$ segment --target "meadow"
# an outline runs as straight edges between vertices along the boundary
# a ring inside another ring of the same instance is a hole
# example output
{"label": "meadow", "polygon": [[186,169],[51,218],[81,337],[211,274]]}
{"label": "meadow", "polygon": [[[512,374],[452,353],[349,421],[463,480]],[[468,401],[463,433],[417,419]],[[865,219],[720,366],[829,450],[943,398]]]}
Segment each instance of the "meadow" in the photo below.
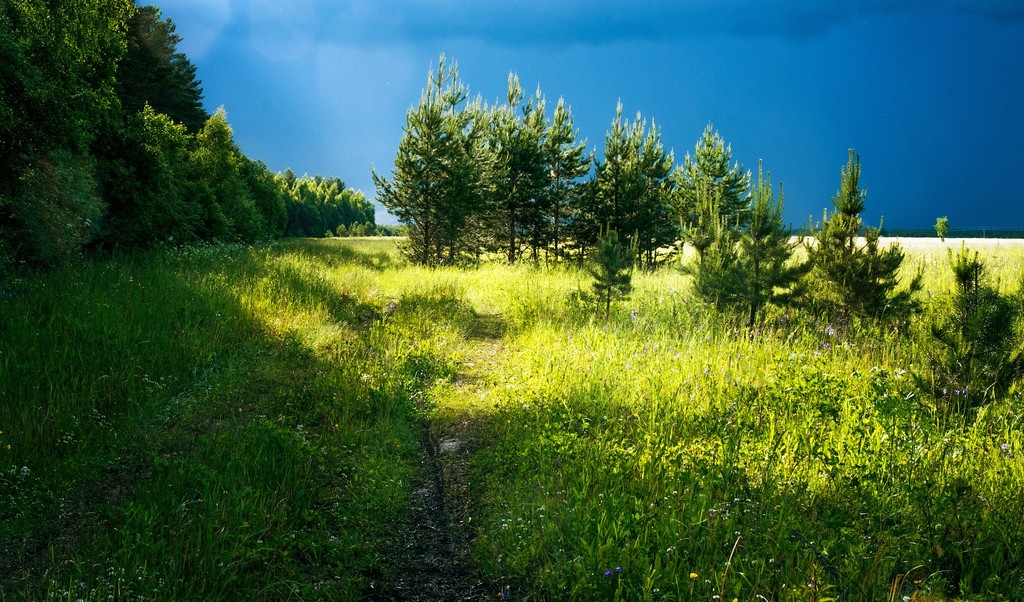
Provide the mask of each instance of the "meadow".
{"label": "meadow", "polygon": [[[923,313],[905,329],[827,322],[805,312],[774,310],[753,334],[690,296],[689,278],[670,268],[634,274],[634,292],[603,320],[586,294],[590,281],[582,269],[525,265],[427,269],[403,264],[391,239],[330,239],[156,251],[0,282],[0,600],[361,599],[428,599],[433,590],[412,591],[421,573],[410,567],[407,533],[415,529],[417,493],[426,478],[444,484],[444,527],[464,598],[668,600],[1024,600],[1024,406],[1017,390],[969,415],[951,414],[915,384],[914,374],[927,378],[929,326],[945,308],[952,279],[943,244],[909,245],[908,271],[924,267]],[[1004,241],[979,250],[1005,291],[1016,291],[1024,270],[1024,248]]]}

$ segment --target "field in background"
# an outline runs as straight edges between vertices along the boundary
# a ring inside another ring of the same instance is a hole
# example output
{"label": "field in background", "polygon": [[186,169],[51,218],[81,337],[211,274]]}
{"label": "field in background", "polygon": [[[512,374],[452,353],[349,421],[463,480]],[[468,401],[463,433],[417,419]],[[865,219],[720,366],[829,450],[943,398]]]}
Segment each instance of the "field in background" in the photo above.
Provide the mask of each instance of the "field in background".
{"label": "field in background", "polygon": [[[488,265],[474,269],[424,269],[403,265],[389,239],[292,241],[261,248],[217,247],[136,256],[4,283],[0,317],[0,497],[0,599],[372,598],[410,577],[397,545],[423,472],[423,437],[433,441],[446,487],[448,523],[462,569],[487,596],[517,599],[728,600],[1011,600],[1024,598],[1024,462],[1024,412],[1018,392],[967,420],[942,414],[910,379],[923,371],[928,326],[945,302],[951,283],[945,247],[959,249],[959,240],[900,239],[910,254],[907,269],[925,268],[924,314],[907,334],[863,325],[830,324],[797,312],[776,311],[753,337],[690,297],[688,278],[669,270],[634,275],[635,293],[606,321],[595,319],[585,275],[573,269]],[[1024,271],[1024,249],[1017,240],[973,241],[1006,290],[1015,290]]]}

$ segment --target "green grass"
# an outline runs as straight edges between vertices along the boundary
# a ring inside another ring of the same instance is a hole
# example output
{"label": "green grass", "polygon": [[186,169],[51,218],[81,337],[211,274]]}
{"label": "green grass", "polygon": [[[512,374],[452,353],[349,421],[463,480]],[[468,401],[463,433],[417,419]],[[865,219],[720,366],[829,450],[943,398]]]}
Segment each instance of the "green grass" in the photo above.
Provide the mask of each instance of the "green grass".
{"label": "green grass", "polygon": [[[944,304],[951,280],[944,250],[911,251],[907,269],[925,268],[924,313],[906,333],[862,324],[834,325],[800,313],[775,311],[755,337],[690,298],[688,278],[672,271],[635,274],[633,295],[605,321],[596,318],[586,276],[574,269],[492,265],[471,269],[422,269],[402,264],[390,239],[292,241],[258,248],[216,247],[144,254],[2,283],[0,304],[0,599],[360,599],[394,580],[394,545],[420,465],[418,445],[427,421],[472,452],[465,478],[472,571],[496,594],[516,599],[727,600],[1014,600],[1024,598],[1024,408],[1018,391],[968,418],[945,415],[913,383],[911,375],[924,370],[928,324]],[[1005,291],[1015,291],[1024,265],[1024,250],[1000,248],[981,251]]]}
{"label": "green grass", "polygon": [[422,315],[457,302],[446,289],[426,289],[388,317],[387,300],[374,296],[371,276],[394,261],[388,250],[358,253],[312,241],[259,248],[214,247],[116,260],[11,282],[4,297],[0,423],[0,547],[0,599],[206,599],[357,598],[375,580],[388,579],[383,559],[405,507],[406,488],[415,473],[422,417],[412,401],[427,383],[451,370],[441,350],[447,322]]}

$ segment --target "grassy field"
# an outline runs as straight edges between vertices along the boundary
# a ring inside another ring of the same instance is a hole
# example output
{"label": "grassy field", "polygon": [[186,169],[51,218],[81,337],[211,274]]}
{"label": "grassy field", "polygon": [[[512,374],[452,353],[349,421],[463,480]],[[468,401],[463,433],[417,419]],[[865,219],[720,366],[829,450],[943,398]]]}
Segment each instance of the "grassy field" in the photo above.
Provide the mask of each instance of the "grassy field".
{"label": "grassy field", "polygon": [[[945,413],[910,378],[925,371],[929,324],[947,301],[951,277],[944,244],[904,242],[911,249],[907,269],[925,268],[924,313],[906,333],[864,325],[834,325],[794,312],[776,311],[754,337],[690,297],[688,278],[672,270],[635,274],[635,293],[604,322],[584,297],[588,278],[575,270],[492,265],[467,270],[410,268],[396,257],[393,239],[287,241],[266,247],[214,247],[137,255],[0,284],[0,600],[361,599],[429,599],[408,594],[418,576],[406,544],[425,477],[444,484],[444,525],[461,580],[473,598],[613,600],[1024,600],[1024,407],[1017,392],[966,418]],[[1024,248],[1003,240],[980,251],[1006,291],[1016,291],[1024,270]]]}

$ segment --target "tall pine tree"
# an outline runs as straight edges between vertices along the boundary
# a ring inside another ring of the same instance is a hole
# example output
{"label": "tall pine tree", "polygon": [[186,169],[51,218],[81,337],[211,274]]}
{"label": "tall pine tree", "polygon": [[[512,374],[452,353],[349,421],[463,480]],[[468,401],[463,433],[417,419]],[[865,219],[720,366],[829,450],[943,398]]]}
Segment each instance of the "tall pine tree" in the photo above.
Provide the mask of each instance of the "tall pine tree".
{"label": "tall pine tree", "polygon": [[490,174],[493,190],[494,239],[502,242],[508,263],[514,263],[522,253],[525,237],[536,248],[544,242],[537,229],[542,229],[547,215],[545,189],[548,177],[543,152],[545,129],[545,103],[539,92],[524,104],[524,95],[517,75],[510,73],[508,82],[507,105],[493,108],[488,118],[487,139],[493,161]]}
{"label": "tall pine tree", "polygon": [[782,304],[802,294],[802,279],[810,267],[806,262],[793,262],[792,257],[797,244],[792,238],[792,231],[783,222],[783,193],[781,183],[776,197],[772,189],[770,174],[763,176],[762,168],[759,163],[758,179],[752,193],[749,208],[747,228],[739,234],[739,251],[746,274],[741,296],[748,309],[748,328],[754,328],[761,309],[767,304]]}
{"label": "tall pine tree", "polygon": [[634,238],[639,256],[650,264],[654,262],[656,248],[675,239],[675,231],[669,216],[668,205],[670,201],[668,180],[674,160],[673,154],[665,150],[660,140],[660,131],[653,123],[648,130],[646,121],[638,114],[632,123],[623,120],[621,102],[617,105],[616,116],[605,138],[604,159],[597,164],[593,202],[597,203],[594,212],[600,224],[606,224],[623,238]]}
{"label": "tall pine tree", "polygon": [[742,229],[748,221],[750,175],[738,163],[732,161],[731,146],[726,145],[721,135],[709,123],[695,146],[693,155],[687,154],[682,167],[673,174],[672,178],[676,188],[675,199],[676,216],[683,227],[684,241],[693,245],[703,255],[702,247],[710,242],[718,223],[718,219],[705,213],[709,199],[715,199],[718,215],[725,219],[727,226],[733,229]]}
{"label": "tall pine tree", "polygon": [[905,318],[919,307],[913,296],[921,287],[921,273],[917,274],[905,287],[899,289],[900,282],[899,271],[905,255],[897,243],[892,243],[888,248],[880,249],[880,228],[866,227],[861,240],[862,221],[866,192],[860,188],[860,159],[850,148],[848,162],[842,170],[840,187],[832,201],[834,211],[830,214],[826,211],[819,229],[813,231],[813,242],[807,246],[816,301],[827,311],[842,317],[861,316],[876,318]]}
{"label": "tall pine tree", "polygon": [[549,206],[551,215],[551,237],[553,245],[553,251],[556,261],[561,257],[561,245],[564,235],[564,224],[566,218],[572,219],[577,213],[579,196],[574,188],[578,179],[589,171],[594,156],[585,152],[586,140],[577,141],[578,130],[574,128],[570,110],[561,97],[556,106],[551,123],[544,138],[544,155],[550,178],[548,193],[550,200]]}
{"label": "tall pine tree", "polygon": [[183,124],[190,132],[195,133],[201,130],[209,116],[202,104],[202,90],[196,76],[196,68],[185,55],[176,49],[181,38],[175,34],[176,26],[170,19],[162,19],[161,10],[153,6],[144,6],[136,9],[128,23],[127,36],[127,52],[118,66],[117,87],[118,95],[125,110],[130,113],[139,112],[146,103],[157,112],[168,115],[176,122]]}
{"label": "tall pine tree", "polygon": [[382,177],[374,171],[372,175],[377,191],[377,198],[391,213],[408,226],[408,243],[405,249],[406,255],[415,262],[424,265],[456,262],[465,249],[464,228],[479,209],[481,189],[480,140],[476,108],[466,106],[467,88],[458,80],[457,64],[448,64],[442,54],[438,62],[437,70],[429,72],[427,85],[417,106],[409,110],[403,135],[400,141],[391,178]]}

